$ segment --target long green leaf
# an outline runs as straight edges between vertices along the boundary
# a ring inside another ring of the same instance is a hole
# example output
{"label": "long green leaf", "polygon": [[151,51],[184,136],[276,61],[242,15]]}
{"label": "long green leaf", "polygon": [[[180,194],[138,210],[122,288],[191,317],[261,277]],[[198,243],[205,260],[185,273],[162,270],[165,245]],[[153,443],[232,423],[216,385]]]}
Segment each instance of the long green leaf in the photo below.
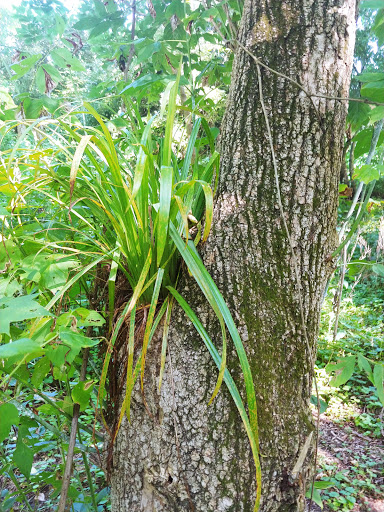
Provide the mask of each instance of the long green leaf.
{"label": "long green leaf", "polygon": [[238,355],[244,378],[246,389],[250,421],[256,439],[258,439],[257,408],[253,379],[252,374],[242,341],[229,310],[220,292],[201,260],[193,244],[189,243],[187,246],[172,223],[170,225],[170,234],[192,275],[196,281],[210,304],[218,316],[221,314],[223,318],[234,343]]}
{"label": "long green leaf", "polygon": [[171,90],[170,95],[168,107],[168,112],[165,133],[164,141],[163,158],[162,165],[167,167],[171,166],[172,145],[174,120],[176,109],[176,100],[179,86],[181,71],[181,64],[180,64],[175,83]]}
{"label": "long green leaf", "polygon": [[169,217],[171,201],[173,181],[173,167],[161,166],[160,185],[160,203],[157,224],[157,265],[160,266],[161,262],[167,242],[168,236]]}
{"label": "long green leaf", "polygon": [[[254,508],[254,512],[258,512],[259,508],[261,495],[261,469],[259,457],[259,442],[257,434],[252,427],[245,408],[236,385],[227,369],[224,370],[224,381],[231,395],[238,410],[248,436],[256,469],[257,494]],[[202,338],[212,358],[219,369],[221,368],[221,359],[216,348],[196,315],[181,295],[173,288],[169,286],[168,289],[178,302],[185,312]]]}
{"label": "long green leaf", "polygon": [[144,335],[143,342],[142,354],[141,365],[141,388],[143,391],[144,377],[144,373],[146,357],[147,350],[148,348],[149,338],[155,313],[160,290],[163,278],[164,273],[164,269],[160,268],[159,267],[151,302],[148,313]]}

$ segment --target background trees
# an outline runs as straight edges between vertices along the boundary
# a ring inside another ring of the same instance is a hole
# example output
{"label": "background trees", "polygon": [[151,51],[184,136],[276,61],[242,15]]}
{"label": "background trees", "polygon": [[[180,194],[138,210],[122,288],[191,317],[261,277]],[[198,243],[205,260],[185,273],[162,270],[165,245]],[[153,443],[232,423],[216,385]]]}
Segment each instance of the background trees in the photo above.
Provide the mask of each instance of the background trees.
{"label": "background trees", "polygon": [[[41,508],[49,506],[47,491],[41,488],[41,474],[55,490],[50,499],[60,494],[61,479],[38,470],[39,436],[43,428],[48,452],[58,445],[64,462],[68,443],[67,426],[76,403],[83,409],[76,448],[81,471],[72,482],[69,495],[76,507],[101,508],[107,492],[100,479],[93,487],[91,474],[101,473],[86,455],[96,449],[86,445],[92,409],[84,410],[91,403],[95,408],[104,374],[97,348],[92,348],[85,384],[80,382],[80,349],[98,344],[104,336],[111,340],[110,322],[114,326],[134,286],[126,284],[122,275],[129,248],[116,246],[116,234],[125,222],[121,214],[115,226],[106,212],[95,207],[95,201],[119,196],[120,185],[110,173],[116,153],[123,182],[134,185],[140,141],[157,180],[165,156],[164,123],[181,58],[180,101],[184,108],[176,118],[172,162],[175,182],[186,168],[189,179],[216,177],[217,155],[214,151],[232,64],[232,51],[242,9],[238,3],[186,5],[176,1],[165,4],[135,5],[135,30],[133,35],[132,10],[120,3],[86,3],[70,13],[58,3],[24,2],[5,29],[7,46],[3,61],[2,126],[1,212],[3,225],[1,261],[3,274],[2,289],[2,413],[8,418],[1,436],[10,440],[4,453],[3,474],[14,482],[15,496],[5,492],[10,507],[15,498],[25,505],[40,496],[26,493],[32,489],[42,491]],[[252,124],[250,113],[260,98],[257,69],[250,55],[241,48],[233,96],[237,106],[227,114],[222,137],[223,168],[218,190],[214,230],[204,251],[205,261],[230,304],[244,341],[257,331],[261,355],[251,354],[258,360],[271,348],[262,370],[274,374],[274,363],[284,377],[295,367],[295,378],[309,388],[308,367],[311,363],[298,348],[303,340],[299,315],[277,316],[299,301],[297,283],[291,272],[293,263],[284,233],[269,154],[264,113],[256,108]],[[206,406],[217,376],[186,319],[176,309],[169,335],[172,366],[166,365],[159,406],[157,374],[146,373],[147,407],[160,413],[154,430],[139,394],[134,396],[132,420],[136,431],[143,431],[144,442],[130,447],[138,462],[125,470],[134,478],[141,474],[142,481],[128,482],[131,493],[128,499],[117,465],[127,463],[123,430],[114,455],[115,504],[137,499],[158,500],[158,506],[190,507],[190,500],[199,500],[199,507],[235,507],[233,496],[252,504],[253,477],[246,438],[236,439],[241,460],[227,461],[233,441],[229,436],[237,420],[223,388],[208,412]],[[320,160],[331,150],[336,157],[341,138],[341,102],[297,95],[297,87],[261,67],[261,80],[277,158],[283,162],[284,173],[279,175],[283,205],[296,254],[306,241],[305,255],[318,243],[311,262],[296,256],[308,277],[301,285],[310,344],[314,340],[316,319],[309,310],[320,301],[325,257],[330,251],[327,228],[331,233],[337,174],[323,173],[302,195],[297,195],[307,181],[297,165],[298,182],[292,195],[290,173],[296,165],[286,148],[298,143],[296,155],[301,160],[301,136],[307,141],[305,158],[310,158],[307,149],[317,146]],[[368,193],[379,174],[381,136],[372,163],[363,162],[371,146],[374,122],[380,120],[382,105],[353,104],[349,111],[342,190],[346,196],[358,177]],[[302,82],[308,81],[290,38],[296,37],[294,21],[287,11],[281,18],[268,3],[266,18],[248,2],[242,36],[248,49],[248,18],[266,20],[273,30],[249,47],[269,65]],[[374,44],[381,45],[382,11],[364,10],[359,26],[372,25],[370,56],[361,53],[355,63],[357,75],[351,93],[382,103],[382,77],[376,70],[381,57]],[[287,449],[278,435],[275,444],[268,444],[266,466],[278,456],[282,469],[266,481],[277,498],[270,505],[302,499],[303,484],[292,484],[274,492],[300,449],[296,444]],[[356,359],[371,383],[376,402],[382,392],[382,367],[376,354],[358,353],[345,344],[336,369],[338,386],[350,378]],[[290,395],[294,403],[277,400],[263,408],[260,427],[266,439],[269,422],[266,413],[290,418],[292,435],[302,445],[307,437],[290,412],[297,408],[295,388]],[[197,290],[184,276],[183,293],[209,329],[216,344],[221,345],[214,318],[203,303]],[[356,255],[356,232],[344,260],[349,267],[381,273],[381,264],[369,259],[363,266]],[[197,196],[191,212],[199,221],[208,196],[193,185]],[[146,238],[157,237],[155,197],[148,217]],[[341,265],[341,284],[335,296],[335,342],[346,264]],[[99,152],[91,160],[93,148],[83,146],[84,158],[75,149],[91,133]],[[340,75],[326,84],[323,93],[347,94],[345,90],[333,91],[331,87],[346,86]],[[91,106],[96,106],[114,135],[111,141],[95,116]],[[251,363],[258,389],[270,381],[261,377],[261,366]],[[153,113],[161,112],[152,123],[152,136],[143,144],[144,131]],[[279,332],[287,340],[275,360],[275,334]],[[276,16],[286,37],[271,41]],[[184,375],[194,399],[186,399],[179,379]],[[283,383],[278,377],[271,385],[277,396],[284,394]],[[327,129],[331,113],[340,133],[338,138]],[[237,382],[241,383],[231,350],[228,363]],[[291,345],[294,362],[284,374],[284,365],[291,360],[283,350]],[[161,358],[149,351],[146,365],[153,368]],[[163,473],[158,469],[156,459],[163,456],[170,461]],[[194,222],[188,209],[180,208],[181,221]],[[201,227],[190,226],[190,238],[199,241]],[[366,192],[359,211],[373,208]],[[255,173],[245,175],[244,160],[248,158]],[[252,300],[263,306],[264,314],[253,313]],[[265,275],[274,276],[265,295]],[[327,215],[326,230],[315,221]],[[89,109],[82,108],[82,98],[92,101]],[[121,361],[121,352],[114,351],[111,360]],[[276,62],[275,42],[282,52]],[[40,116],[40,121],[32,127],[30,119]],[[183,131],[191,133],[189,147]],[[249,325],[249,318],[256,318],[258,325]],[[136,328],[145,323],[138,315]],[[270,113],[278,111],[279,124]],[[252,77],[243,88],[247,72]],[[28,484],[18,472],[32,479]],[[306,396],[300,404],[306,412]],[[374,1],[364,5],[377,9]],[[189,204],[189,195],[179,196]],[[321,205],[330,205],[322,214]],[[200,423],[206,417],[207,429]]]}

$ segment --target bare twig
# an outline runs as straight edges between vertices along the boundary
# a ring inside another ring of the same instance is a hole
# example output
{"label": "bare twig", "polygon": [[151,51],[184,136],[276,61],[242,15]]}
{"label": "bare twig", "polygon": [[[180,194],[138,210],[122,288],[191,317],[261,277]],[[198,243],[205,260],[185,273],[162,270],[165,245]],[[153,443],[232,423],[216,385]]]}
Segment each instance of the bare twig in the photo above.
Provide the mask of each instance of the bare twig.
{"label": "bare twig", "polygon": [[[78,422],[80,411],[80,405],[76,403],[73,407],[73,413],[69,443],[65,468],[64,472],[59,505],[57,511],[58,512],[65,512],[67,498],[72,472],[73,458],[77,432]],[[86,372],[89,353],[89,348],[85,348],[83,354],[82,366],[81,368],[79,381],[84,381],[86,376]]]}
{"label": "bare twig", "polygon": [[276,75],[281,77],[289,81],[295,85],[301,90],[305,93],[308,98],[311,99],[312,103],[317,110],[316,106],[313,102],[312,98],[316,97],[319,98],[342,101],[350,101],[362,103],[372,105],[384,106],[384,103],[380,102],[372,101],[368,99],[364,98],[342,97],[327,95],[312,93],[307,90],[298,82],[286,75],[277,71],[265,64],[255,55],[242,45],[238,40],[233,41],[244,51],[260,66]]}

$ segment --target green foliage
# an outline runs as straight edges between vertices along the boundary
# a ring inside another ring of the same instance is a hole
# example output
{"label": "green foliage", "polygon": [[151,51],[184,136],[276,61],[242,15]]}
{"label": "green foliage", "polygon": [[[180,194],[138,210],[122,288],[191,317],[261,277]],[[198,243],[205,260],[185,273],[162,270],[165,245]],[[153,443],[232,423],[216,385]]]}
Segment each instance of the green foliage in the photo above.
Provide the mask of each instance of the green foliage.
{"label": "green foliage", "polygon": [[[242,343],[228,309],[197,254],[195,246],[208,238],[212,218],[213,196],[211,185],[217,183],[218,159],[211,130],[204,118],[195,116],[189,141],[183,153],[176,149],[173,133],[176,119],[176,101],[181,72],[171,86],[163,136],[157,139],[153,132],[154,116],[139,128],[133,126],[129,138],[124,136],[114,140],[104,121],[89,103],[76,116],[91,115],[99,122],[97,127],[87,127],[67,118],[33,123],[30,128],[39,134],[39,143],[27,151],[23,146],[26,135],[21,136],[17,145],[6,156],[4,171],[12,170],[16,157],[26,179],[14,185],[15,192],[11,199],[16,209],[5,208],[7,220],[7,243],[16,250],[5,257],[7,287],[16,281],[15,296],[5,297],[4,304],[20,301],[27,303],[15,316],[5,315],[3,330],[6,336],[0,349],[10,360],[4,368],[4,382],[14,375],[24,387],[30,379],[32,386],[44,387],[49,374],[64,386],[65,391],[56,402],[48,401],[38,409],[41,414],[72,416],[74,403],[80,404],[80,411],[86,411],[97,392],[96,407],[104,405],[111,353],[125,317],[131,318],[126,395],[117,427],[112,434],[114,439],[124,414],[130,417],[130,396],[139,374],[142,388],[147,350],[157,327],[166,311],[170,322],[169,290],[175,295],[180,262],[182,257],[222,324],[223,346],[221,357],[204,330],[203,338],[219,367],[218,381],[212,395],[212,401],[224,380],[237,405],[249,437],[257,470],[258,492],[255,511],[260,499],[260,475],[256,407],[253,380]],[[79,383],[79,356],[83,348],[93,348],[105,336],[109,342],[101,373]],[[226,370],[226,326],[236,347],[246,383],[248,412],[232,379]],[[88,276],[90,271],[109,267],[108,296],[101,296],[98,303],[101,313],[87,309],[97,277]],[[118,318],[114,319],[117,271],[125,278],[132,295]],[[29,446],[18,441],[12,461],[25,476],[29,476],[32,451]],[[136,347],[136,313],[147,310],[141,349]],[[197,318],[187,311],[200,333],[203,329]],[[22,453],[27,453],[24,466],[19,466]],[[128,115],[132,120],[136,114],[133,106]],[[45,219],[49,199],[49,221]],[[82,330],[92,328],[94,336]],[[166,333],[162,345],[168,343]],[[25,321],[36,318],[31,324]]]}

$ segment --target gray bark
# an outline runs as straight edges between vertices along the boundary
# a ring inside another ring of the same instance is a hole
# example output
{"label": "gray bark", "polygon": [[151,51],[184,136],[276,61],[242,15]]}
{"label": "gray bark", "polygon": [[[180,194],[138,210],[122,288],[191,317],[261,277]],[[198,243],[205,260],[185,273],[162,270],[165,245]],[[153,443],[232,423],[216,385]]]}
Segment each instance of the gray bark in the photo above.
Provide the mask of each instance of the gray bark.
{"label": "gray bark", "polygon": [[[291,475],[308,437],[314,429],[309,408],[319,315],[325,285],[331,269],[327,258],[336,244],[336,216],[342,140],[347,104],[329,99],[313,98],[313,102],[290,81],[262,69],[263,92],[270,121],[285,215],[291,235],[301,280],[300,286],[309,345],[308,351],[300,318],[299,289],[293,268],[293,260],[279,209],[265,121],[260,106],[256,67],[249,55],[240,49],[235,59],[232,84],[221,137],[222,155],[220,182],[215,208],[213,231],[203,251],[204,260],[230,307],[246,347],[254,377],[258,403],[263,479],[261,511],[266,512],[304,511],[304,496],[313,449],[311,445],[297,475]],[[147,365],[145,391],[152,418],[146,413],[140,393],[135,393],[132,409],[132,423],[123,422],[114,447],[112,479],[112,508],[114,512],[156,511],[237,512],[253,511],[255,495],[255,474],[247,438],[237,413],[224,386],[211,407],[206,406],[217,379],[217,372],[193,327],[176,308],[173,317],[169,340],[171,360],[168,356],[161,393],[156,392],[160,343],[153,342]],[[310,93],[334,96],[347,96],[353,53],[355,25],[355,0],[290,0],[286,2],[246,0],[239,35],[240,42],[270,67],[301,83]],[[194,283],[186,277],[180,288],[220,347],[220,336],[213,316]],[[237,360],[232,352],[228,361],[231,373],[240,386],[242,381]]]}

